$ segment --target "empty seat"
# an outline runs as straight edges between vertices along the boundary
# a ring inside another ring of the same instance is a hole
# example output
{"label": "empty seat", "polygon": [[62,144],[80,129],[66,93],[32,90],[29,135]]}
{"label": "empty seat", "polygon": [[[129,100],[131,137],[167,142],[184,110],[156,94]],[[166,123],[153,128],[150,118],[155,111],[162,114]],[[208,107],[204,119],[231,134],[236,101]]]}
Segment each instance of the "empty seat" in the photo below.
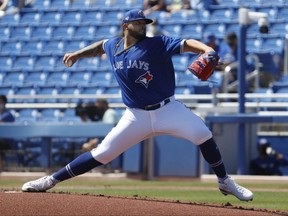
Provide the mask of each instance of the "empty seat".
{"label": "empty seat", "polygon": [[220,8],[222,9],[218,9],[210,10],[210,19],[217,22],[222,23],[228,23],[232,21],[238,20],[238,15],[237,11],[235,11],[231,8]]}
{"label": "empty seat", "polygon": [[85,24],[93,25],[96,24],[102,24],[103,18],[105,12],[97,10],[93,11],[95,10],[89,11],[91,10],[87,10],[83,15],[82,23]]}
{"label": "empty seat", "polygon": [[23,55],[15,57],[15,59],[13,63],[13,70],[24,70],[29,71],[33,70],[34,66],[34,58],[32,56],[26,55]]}
{"label": "empty seat", "polygon": [[37,40],[28,40],[30,41],[23,42],[22,49],[22,54],[26,54],[33,55],[41,54],[43,49],[43,43],[40,39],[39,41]]}
{"label": "empty seat", "polygon": [[271,24],[270,28],[270,32],[278,34],[285,36],[288,32],[288,24],[285,20],[285,22],[276,22]]}
{"label": "empty seat", "polygon": [[189,38],[193,37],[195,39],[199,39],[199,41],[202,37],[203,29],[203,25],[201,24],[185,24],[187,25],[183,25],[181,35],[182,38]]}
{"label": "empty seat", "polygon": [[3,40],[8,40],[10,37],[10,31],[11,33],[10,27],[4,26],[0,26],[0,38]]}
{"label": "empty seat", "polygon": [[[59,99],[59,102],[68,103],[66,102],[79,103],[81,100],[76,96],[80,95],[81,91],[79,88],[75,87],[76,88],[72,87],[65,87],[64,89],[63,87],[60,94],[62,95],[66,95],[68,97],[64,99]],[[74,96],[76,97],[73,97]]]}
{"label": "empty seat", "polygon": [[95,70],[99,67],[100,63],[100,57],[95,57],[93,58],[83,58],[78,60],[77,68],[81,70]]}
{"label": "empty seat", "polygon": [[180,25],[171,24],[167,24],[165,25],[164,25],[160,28],[162,29],[166,32],[167,32],[169,36],[174,37],[180,37],[182,33],[182,26]]}
{"label": "empty seat", "polygon": [[50,71],[54,70],[56,62],[57,57],[48,55],[49,56],[45,56],[45,55],[43,56],[37,56],[35,60],[34,68],[37,70],[50,70]]}
{"label": "empty seat", "polygon": [[40,25],[35,27],[34,26],[31,37],[32,39],[47,40],[51,39],[53,31],[53,27],[48,26],[44,25]]}
{"label": "empty seat", "polygon": [[113,23],[117,25],[122,21],[124,15],[123,11],[115,11],[113,10],[109,11],[110,10],[106,11],[103,15],[103,18],[102,23],[109,22],[109,23]]}
{"label": "empty seat", "polygon": [[108,38],[114,37],[120,34],[120,30],[119,25],[104,25],[106,26],[102,25],[104,26],[98,26],[97,31],[97,35],[107,38]]}
{"label": "empty seat", "polygon": [[0,71],[4,71],[5,72],[11,70],[13,62],[13,60],[11,56],[9,55],[5,56],[0,56],[0,62],[1,68],[0,66]]}
{"label": "empty seat", "polygon": [[48,10],[43,12],[41,17],[40,20],[40,24],[59,25],[61,22],[61,20],[62,14],[60,13],[61,12]]}
{"label": "empty seat", "polygon": [[102,71],[98,71],[100,72],[95,72],[92,76],[90,81],[92,85],[102,87],[109,87],[111,85],[111,81],[112,75],[110,72]]}
{"label": "empty seat", "polygon": [[31,11],[27,12],[28,11],[24,12],[21,12],[21,15],[20,24],[32,25],[31,24],[37,25],[41,22],[40,21],[41,16],[39,12]]}
{"label": "empty seat", "polygon": [[10,86],[14,86],[14,87],[18,86],[22,86],[24,82],[25,78],[25,74],[21,72],[10,72],[6,74],[3,80],[3,85]]}
{"label": "empty seat", "polygon": [[85,40],[77,40],[73,39],[73,40],[66,41],[64,48],[64,51],[67,52],[73,52],[83,48],[89,45],[87,41]]}
{"label": "empty seat", "polygon": [[70,39],[74,37],[74,34],[75,28],[71,26],[58,26],[54,28],[53,33],[53,39],[62,39],[60,40]]}
{"label": "empty seat", "polygon": [[1,50],[1,54],[8,54],[12,55],[16,54],[20,54],[22,49],[22,43],[18,41],[10,40],[12,41],[7,41],[2,43]]}
{"label": "empty seat", "polygon": [[61,122],[65,122],[69,124],[76,123],[81,123],[82,121],[80,117],[75,115],[75,109],[73,108],[67,108],[69,109],[65,109],[63,112],[63,115],[60,120]]}
{"label": "empty seat", "polygon": [[69,9],[71,4],[70,1],[71,0],[51,0],[50,3],[50,9],[65,10]]}
{"label": "empty seat", "polygon": [[187,68],[189,64],[190,64],[188,55],[174,55],[172,58],[173,66],[174,64],[174,69],[177,71],[184,71],[182,72],[186,71]]}
{"label": "empty seat", "polygon": [[[15,95],[24,95],[24,97],[28,96],[32,96],[36,95],[36,90],[32,87],[20,87],[22,88],[18,88],[17,93],[16,91]],[[14,102],[17,103],[35,103],[36,101],[36,99],[34,98],[26,99],[28,98],[22,98],[24,99],[18,98],[20,99],[14,99]]]}
{"label": "empty seat", "polygon": [[47,41],[44,45],[42,53],[48,54],[63,55],[64,53],[64,44],[62,40],[50,40],[52,41]]}
{"label": "empty seat", "polygon": [[79,25],[82,21],[82,13],[78,11],[64,11],[62,15],[61,25],[62,24]]}
{"label": "empty seat", "polygon": [[[91,25],[85,25],[83,26],[79,26],[75,28],[74,37],[75,38],[82,40],[92,39],[95,40],[97,39],[94,39],[100,36],[97,34],[96,35],[97,28],[95,26]],[[104,39],[104,36],[103,37]]]}
{"label": "empty seat", "polygon": [[59,122],[61,117],[62,117],[62,113],[59,109],[47,108],[48,109],[44,109],[40,111],[40,114],[38,118],[38,122]]}
{"label": "empty seat", "polygon": [[47,77],[47,81],[46,82],[49,87],[50,84],[50,86],[54,85],[52,86],[67,86],[68,79],[69,77],[69,73],[65,72],[63,74],[62,70],[61,72],[50,72]]}
{"label": "empty seat", "polygon": [[16,26],[18,27],[13,27],[11,30],[11,32],[10,37],[14,39],[21,40],[21,39],[24,40],[29,40],[31,37],[31,32],[32,32],[30,27],[24,26]]}
{"label": "empty seat", "polygon": [[9,87],[1,85],[0,88],[0,94],[6,95],[7,97],[7,102],[9,103],[13,103],[14,101],[15,100],[8,97],[15,94],[15,92],[14,88],[11,88],[11,86],[7,86]]}
{"label": "empty seat", "polygon": [[12,26],[13,25],[15,26],[19,24],[20,18],[20,17],[19,13],[14,13],[16,14],[8,14],[2,17],[1,16],[0,23],[0,24],[4,24],[8,25],[7,24]]}
{"label": "empty seat", "polygon": [[208,24],[204,26],[203,33],[208,32],[212,32],[215,36],[217,38],[222,39],[220,38],[225,38],[226,34],[226,25],[224,24],[219,23],[215,24],[214,23],[212,24]]}
{"label": "empty seat", "polygon": [[82,71],[78,71],[74,72],[71,72],[71,73],[69,77],[68,84],[66,85],[71,86],[76,86],[80,87],[83,86],[87,86],[90,82],[92,74],[91,72],[85,72],[87,71],[81,72]]}
{"label": "empty seat", "polygon": [[71,3],[70,7],[74,9],[91,9],[89,8],[93,7],[93,0],[78,0],[71,2]]}
{"label": "empty seat", "polygon": [[262,45],[262,49],[266,49],[270,51],[274,51],[278,53],[282,53],[281,54],[284,52],[284,48],[285,42],[284,38],[277,37],[271,38],[273,37],[269,38],[269,37],[264,39]]}
{"label": "empty seat", "polygon": [[39,118],[39,113],[37,109],[32,109],[29,108],[25,109],[21,109],[18,111],[18,115],[16,119],[15,118],[16,122],[29,123],[33,123],[37,122],[38,116]]}
{"label": "empty seat", "polygon": [[[119,87],[109,87],[104,91],[104,96],[105,94],[112,95],[114,96],[112,97],[116,96],[117,97],[115,98],[109,98],[109,97],[108,95],[107,101],[110,103],[121,103],[122,101],[121,95],[121,91]],[[118,95],[119,98],[117,98]]]}
{"label": "empty seat", "polygon": [[44,86],[46,85],[47,75],[45,72],[39,71],[33,71],[29,72],[26,76],[26,78],[24,82],[24,85],[33,86],[37,87],[38,86]]}
{"label": "empty seat", "polygon": [[37,99],[38,104],[39,103],[57,103],[59,99],[55,98],[54,99],[53,96],[57,96],[59,91],[57,88],[48,86],[43,87],[39,88],[38,93],[38,95],[47,95],[53,98],[46,99],[47,98]]}

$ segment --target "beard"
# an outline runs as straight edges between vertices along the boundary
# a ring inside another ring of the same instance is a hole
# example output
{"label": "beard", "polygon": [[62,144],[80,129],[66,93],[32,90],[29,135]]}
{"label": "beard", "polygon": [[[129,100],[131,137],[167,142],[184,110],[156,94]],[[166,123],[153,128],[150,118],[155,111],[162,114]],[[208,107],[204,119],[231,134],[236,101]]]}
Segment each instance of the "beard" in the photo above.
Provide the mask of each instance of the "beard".
{"label": "beard", "polygon": [[130,36],[138,40],[141,40],[145,38],[146,36],[146,28],[145,31],[141,33],[142,32],[138,32],[131,29],[128,29],[128,32]]}

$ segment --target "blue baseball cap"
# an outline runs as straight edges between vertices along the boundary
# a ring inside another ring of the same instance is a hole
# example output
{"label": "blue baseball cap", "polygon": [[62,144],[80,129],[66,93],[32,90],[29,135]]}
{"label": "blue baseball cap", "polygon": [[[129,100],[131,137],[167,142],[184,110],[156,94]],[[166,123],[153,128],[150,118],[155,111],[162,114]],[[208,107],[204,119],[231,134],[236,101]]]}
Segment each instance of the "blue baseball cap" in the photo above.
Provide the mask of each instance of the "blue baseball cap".
{"label": "blue baseball cap", "polygon": [[146,18],[143,11],[139,9],[135,9],[131,10],[125,13],[122,21],[122,26],[125,22],[126,23],[138,20],[145,20],[147,25],[148,24],[149,24],[153,22],[153,20],[151,19]]}

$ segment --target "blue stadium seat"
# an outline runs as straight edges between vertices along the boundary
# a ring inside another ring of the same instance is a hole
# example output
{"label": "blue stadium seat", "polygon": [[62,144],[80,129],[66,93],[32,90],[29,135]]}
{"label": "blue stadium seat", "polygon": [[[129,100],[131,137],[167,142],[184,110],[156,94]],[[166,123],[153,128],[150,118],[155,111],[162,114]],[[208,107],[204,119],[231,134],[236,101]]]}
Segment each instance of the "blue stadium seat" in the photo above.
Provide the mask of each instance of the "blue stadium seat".
{"label": "blue stadium seat", "polygon": [[226,33],[231,32],[235,32],[238,36],[238,34],[240,27],[238,23],[239,22],[229,22],[231,23],[226,23]]}
{"label": "blue stadium seat", "polygon": [[107,10],[103,15],[102,23],[110,23],[116,25],[120,25],[118,24],[122,21],[124,14],[124,12],[122,11],[115,10],[117,11],[111,10]]}
{"label": "blue stadium seat", "polygon": [[175,92],[175,94],[182,94],[187,95],[195,93],[194,92],[193,86],[192,88],[190,87],[176,87]]}
{"label": "blue stadium seat", "polygon": [[[83,26],[79,26],[75,28],[74,37],[74,39],[87,40],[97,40],[96,38],[100,36],[97,33],[96,35],[97,29],[95,26],[91,25],[85,25]],[[103,37],[104,39],[104,36]]]}
{"label": "blue stadium seat", "polygon": [[[278,8],[276,7],[265,7],[263,6],[256,9],[257,13],[258,12],[266,13],[268,16],[268,20],[271,22],[277,21],[276,20],[278,17]],[[280,16],[279,18],[281,18]]]}
{"label": "blue stadium seat", "polygon": [[240,0],[219,0],[220,5],[226,8],[230,8],[231,7],[235,8],[239,7]]}
{"label": "blue stadium seat", "polygon": [[47,79],[46,82],[48,86],[67,86],[68,81],[69,77],[69,73],[65,72],[63,74],[62,70],[61,72],[51,72],[47,75]]}
{"label": "blue stadium seat", "polygon": [[28,40],[30,41],[26,41],[21,44],[23,44],[22,47],[22,54],[35,55],[41,54],[43,49],[43,42],[40,40]]}
{"label": "blue stadium seat", "polygon": [[262,48],[263,50],[274,51],[278,53],[283,54],[284,52],[285,39],[280,37],[268,37],[264,39],[262,44]]}
{"label": "blue stadium seat", "polygon": [[[183,33],[186,31],[182,30],[182,25],[178,24],[164,24],[166,25],[162,25],[160,26],[162,30],[166,31],[168,34],[168,36],[175,37],[181,37],[182,31]],[[194,33],[190,34],[190,35],[194,35],[192,34]]]}
{"label": "blue stadium seat", "polygon": [[5,54],[11,55],[20,54],[22,49],[22,43],[20,41],[10,40],[9,41],[3,42],[1,48],[1,54],[4,55],[2,54],[7,55]]}
{"label": "blue stadium seat", "polygon": [[60,122],[61,116],[62,118],[62,112],[58,109],[48,108],[46,109],[42,109],[40,112],[40,116],[38,118],[38,122]]}
{"label": "blue stadium seat", "polygon": [[34,68],[37,70],[46,70],[53,71],[55,68],[55,66],[57,58],[56,56],[46,55],[42,55],[44,56],[37,56],[35,60]]}
{"label": "blue stadium seat", "polygon": [[97,31],[97,35],[100,36],[107,38],[111,38],[120,34],[120,29],[119,25],[105,25],[101,26],[98,26]]}
{"label": "blue stadium seat", "polygon": [[49,10],[50,8],[51,0],[35,0],[34,2],[33,0],[32,9],[36,9],[41,11],[44,10]]}
{"label": "blue stadium seat", "polygon": [[287,21],[288,17],[288,8],[286,4],[286,7],[279,7],[278,14],[277,18],[278,18],[284,21]]}
{"label": "blue stadium seat", "polygon": [[181,37],[184,38],[189,38],[193,37],[195,39],[201,40],[203,32],[203,30],[204,26],[201,24],[185,24],[187,25],[183,25],[181,33]]}
{"label": "blue stadium seat", "polygon": [[77,68],[80,70],[95,70],[99,67],[100,63],[100,57],[95,57],[93,58],[83,58],[78,60]]}
{"label": "blue stadium seat", "polygon": [[50,40],[52,37],[53,32],[54,28],[50,26],[42,25],[40,25],[35,27],[34,26],[31,37],[32,39],[45,40]]}
{"label": "blue stadium seat", "polygon": [[69,95],[69,98],[65,99],[59,99],[59,102],[68,103],[66,102],[71,103],[69,102],[75,103],[79,103],[81,100],[77,98],[73,98],[73,96],[77,96],[81,94],[81,89],[77,87],[65,87],[64,89],[63,87],[60,93],[62,95]]}
{"label": "blue stadium seat", "polygon": [[50,3],[50,9],[65,10],[69,9],[71,4],[70,1],[71,0],[51,0]]}
{"label": "blue stadium seat", "polygon": [[246,48],[249,53],[252,53],[260,51],[262,48],[263,40],[260,38],[247,38],[246,41]]}
{"label": "blue stadium seat", "polygon": [[93,1],[91,0],[76,0],[72,2],[71,3],[70,7],[73,9],[83,9],[81,10],[90,9],[92,6],[93,8]]}
{"label": "blue stadium seat", "polygon": [[18,70],[25,70],[30,71],[34,69],[34,66],[35,62],[33,57],[29,55],[22,55],[15,57],[15,60],[13,62],[13,64],[12,69],[17,71]]}
{"label": "blue stadium seat", "polygon": [[61,22],[62,14],[60,12],[56,11],[47,10],[43,12],[41,17],[40,20],[40,24],[53,25],[59,25]]}
{"label": "blue stadium seat", "polygon": [[122,101],[120,88],[118,87],[109,87],[104,91],[104,95],[107,94],[118,95],[121,97],[117,98],[109,98],[107,99],[108,103],[121,103]]}
{"label": "blue stadium seat", "polygon": [[89,45],[87,40],[79,40],[71,39],[73,40],[68,40],[65,42],[64,51],[67,52],[73,52],[77,50],[81,49]]}
{"label": "blue stadium seat", "polygon": [[285,22],[276,22],[271,24],[270,28],[270,32],[273,33],[278,34],[282,36],[286,36],[284,35],[288,34],[288,24],[285,20]]}
{"label": "blue stadium seat", "polygon": [[3,80],[3,85],[15,87],[18,86],[22,86],[24,83],[25,78],[25,74],[21,72],[10,72],[6,74]]}
{"label": "blue stadium seat", "polygon": [[27,12],[29,11],[23,12],[21,10],[21,15],[20,24],[25,25],[38,25],[40,22],[41,14],[39,12],[35,11],[31,11]]}
{"label": "blue stadium seat", "polygon": [[[288,87],[282,87],[284,88],[280,88],[279,91],[278,89],[276,93],[281,94],[286,94],[287,96],[288,91]],[[288,102],[288,99],[286,98],[277,98],[276,97],[275,102]],[[288,109],[286,106],[285,110],[287,110]]]}
{"label": "blue stadium seat", "polygon": [[104,11],[94,10],[87,10],[85,11],[84,12],[83,17],[82,24],[86,24],[93,25],[102,24],[103,18],[105,17],[103,17],[105,12]]}
{"label": "blue stadium seat", "polygon": [[237,11],[235,11],[231,8],[220,8],[222,9],[218,9],[210,10],[210,19],[214,21],[214,22],[223,23],[228,23],[232,21],[237,21],[238,19],[238,15]]}
{"label": "blue stadium seat", "polygon": [[13,26],[17,26],[19,24],[20,18],[20,14],[18,13],[14,13],[16,14],[8,14],[4,16],[0,19],[0,24],[3,24]]}
{"label": "blue stadium seat", "polygon": [[[59,89],[46,85],[48,86],[40,87],[38,91],[38,95],[42,95],[57,96],[59,92]],[[48,99],[44,99],[45,98],[41,99],[37,99],[37,102],[40,103],[57,103],[58,101],[58,99],[54,98]]]}
{"label": "blue stadium seat", "polygon": [[13,103],[14,101],[14,99],[9,98],[9,96],[14,95],[16,91],[13,87],[12,89],[11,86],[7,86],[9,87],[1,85],[0,88],[0,94],[6,95],[7,97],[7,102],[9,103]]}
{"label": "blue stadium seat", "polygon": [[39,111],[36,109],[32,109],[28,108],[26,109],[20,109],[18,112],[18,116],[15,120],[16,122],[29,123],[33,123],[37,122],[39,115]]}
{"label": "blue stadium seat", "polygon": [[204,25],[203,34],[206,32],[212,32],[214,34],[216,38],[221,39],[221,38],[225,38],[227,30],[226,32],[226,26],[225,24],[217,23],[210,23],[212,24],[208,24]]}
{"label": "blue stadium seat", "polygon": [[69,124],[77,123],[81,123],[82,121],[80,117],[75,115],[75,109],[73,108],[67,108],[69,109],[65,109],[63,112],[63,115],[60,120],[61,122],[65,122]]}
{"label": "blue stadium seat", "polygon": [[177,71],[184,71],[182,72],[186,71],[187,68],[190,63],[189,60],[190,60],[188,55],[174,55],[172,58],[173,66],[174,64],[174,69]]}
{"label": "blue stadium seat", "polygon": [[67,85],[70,86],[78,86],[76,87],[88,86],[88,85],[90,82],[91,76],[92,78],[92,73],[90,72],[85,71],[81,72],[82,71],[78,71],[74,72],[71,72]]}
{"label": "blue stadium seat", "polygon": [[[15,94],[16,95],[22,95],[33,96],[37,94],[37,92],[35,88],[33,87],[21,87],[20,89],[19,87]],[[36,101],[36,99],[32,99],[32,98],[30,99],[14,99],[14,103],[35,103]]]}
{"label": "blue stadium seat", "polygon": [[28,73],[27,73],[25,81],[24,80],[24,85],[30,86],[34,86],[35,88],[39,86],[45,86],[46,84],[47,77],[47,73],[40,71],[32,71]]}
{"label": "blue stadium seat", "polygon": [[0,62],[1,68],[0,66],[0,71],[4,71],[5,72],[11,70],[13,63],[13,59],[10,55],[4,56],[5,55],[1,56],[0,57]]}
{"label": "blue stadium seat", "polygon": [[95,72],[92,76],[90,81],[92,85],[100,87],[109,87],[111,84],[111,79],[113,75],[109,72],[103,71],[99,71]]}
{"label": "blue stadium seat", "polygon": [[3,40],[8,40],[10,38],[10,34],[11,32],[10,27],[6,26],[0,26],[0,38]]}
{"label": "blue stadium seat", "polygon": [[31,27],[27,26],[16,26],[11,29],[11,32],[10,37],[14,39],[21,40],[29,40],[31,37],[32,30]]}
{"label": "blue stadium seat", "polygon": [[75,28],[71,26],[56,26],[58,27],[54,27],[53,34],[53,39],[62,40],[71,39],[75,36],[74,35]]}
{"label": "blue stadium seat", "polygon": [[50,41],[46,41],[48,42],[44,43],[44,48],[43,46],[42,54],[63,55],[64,53],[64,44],[62,40],[52,40]]}
{"label": "blue stadium seat", "polygon": [[64,11],[62,15],[62,17],[61,24],[78,25],[80,25],[82,21],[83,16],[81,12],[79,11]]}

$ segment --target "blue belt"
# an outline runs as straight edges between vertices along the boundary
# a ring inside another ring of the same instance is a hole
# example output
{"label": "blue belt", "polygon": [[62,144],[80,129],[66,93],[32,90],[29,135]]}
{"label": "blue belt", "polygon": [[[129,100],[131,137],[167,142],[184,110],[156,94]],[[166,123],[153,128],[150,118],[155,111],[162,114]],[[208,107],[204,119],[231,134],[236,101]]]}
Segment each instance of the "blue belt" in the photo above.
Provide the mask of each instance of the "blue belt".
{"label": "blue belt", "polygon": [[161,102],[157,104],[151,105],[146,106],[144,109],[145,110],[149,110],[147,111],[151,110],[155,110],[169,103],[170,101],[171,103],[171,99],[169,98],[166,99]]}

